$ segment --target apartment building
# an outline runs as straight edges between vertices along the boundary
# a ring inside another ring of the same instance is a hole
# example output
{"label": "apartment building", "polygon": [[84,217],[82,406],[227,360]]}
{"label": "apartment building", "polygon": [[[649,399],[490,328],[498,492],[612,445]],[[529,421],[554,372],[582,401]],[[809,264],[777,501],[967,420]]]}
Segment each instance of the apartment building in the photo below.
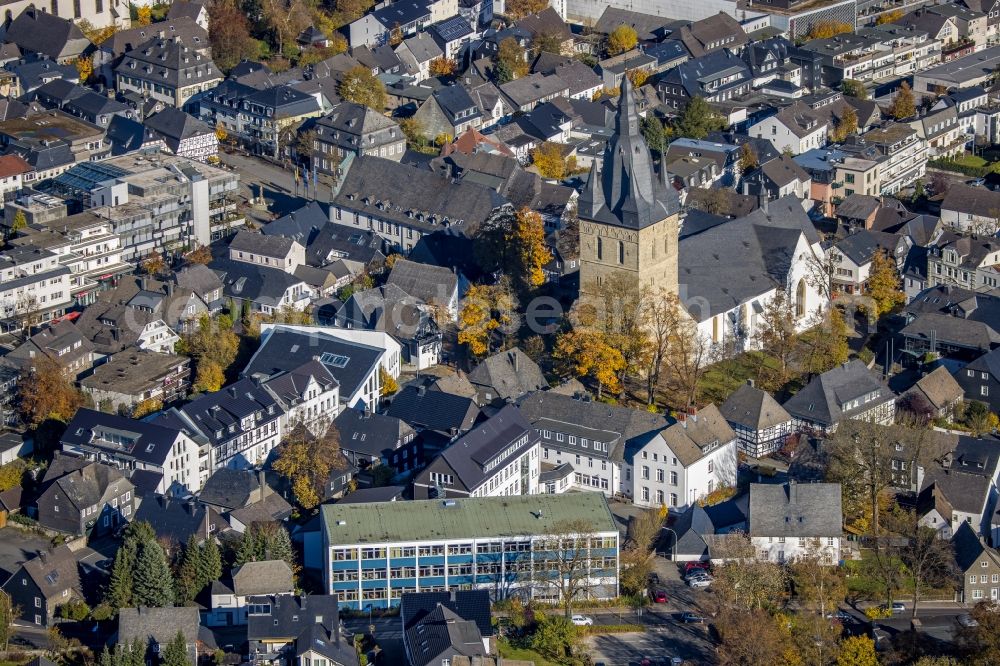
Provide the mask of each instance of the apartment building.
{"label": "apartment building", "polygon": [[161,102],[168,106],[181,108],[197,93],[210,90],[223,80],[223,76],[209,56],[202,53],[200,45],[190,46],[177,36],[163,38],[155,37],[125,54],[121,62],[115,69],[115,88],[122,92],[129,92]]}
{"label": "apartment building", "polygon": [[49,192],[77,202],[90,212],[110,222],[113,232],[121,238],[123,260],[133,262],[151,254],[160,254],[208,244],[214,239],[222,238],[243,225],[243,219],[237,215],[235,197],[239,184],[239,174],[182,157],[159,153],[155,154],[130,154],[91,163],[78,164],[52,181],[47,188]]}
{"label": "apartment building", "polygon": [[37,247],[56,254],[59,264],[69,269],[69,294],[75,305],[83,307],[94,303],[99,293],[111,287],[120,277],[133,271],[133,265],[123,261],[121,238],[114,232],[112,222],[90,211],[86,211],[72,216],[33,224],[20,233],[25,234],[9,241],[11,245],[17,247]]}
{"label": "apartment building", "polygon": [[70,268],[60,263],[57,253],[29,245],[11,247],[0,253],[0,328],[19,328],[27,323],[39,323],[62,315],[72,303],[69,286],[70,280]]}
{"label": "apartment building", "polygon": [[988,236],[975,237],[961,236],[943,244],[929,247],[927,259],[927,287],[942,285],[956,286],[975,291],[990,291],[1000,286],[1000,273],[997,269],[1000,264],[1000,243]]}
{"label": "apartment building", "polygon": [[[321,516],[324,587],[345,607],[359,610],[367,607],[382,608],[397,607],[403,594],[410,592],[443,592],[455,589],[487,589],[495,601],[515,594],[542,603],[559,602],[559,562],[579,551],[585,551],[585,571],[576,599],[611,599],[618,595],[620,535],[604,496],[599,493],[561,494],[323,505]],[[572,522],[586,524],[587,534],[567,533],[564,527]]]}
{"label": "apartment building", "polygon": [[485,422],[474,428],[450,445],[427,465],[414,479],[414,498],[427,499],[462,497],[493,497],[536,494],[538,490],[539,469],[539,434],[514,405],[507,405]]}

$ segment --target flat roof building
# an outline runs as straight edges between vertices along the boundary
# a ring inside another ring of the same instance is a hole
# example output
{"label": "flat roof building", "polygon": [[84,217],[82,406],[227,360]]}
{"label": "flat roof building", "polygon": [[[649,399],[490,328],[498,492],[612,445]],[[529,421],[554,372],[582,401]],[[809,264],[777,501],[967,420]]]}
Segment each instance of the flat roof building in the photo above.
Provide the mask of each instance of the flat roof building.
{"label": "flat roof building", "polygon": [[324,582],[327,593],[337,597],[341,606],[358,609],[371,605],[376,608],[397,607],[404,592],[442,592],[454,589],[487,589],[494,599],[516,594],[545,602],[559,602],[559,588],[553,575],[558,568],[565,572],[565,558],[573,556],[572,539],[588,539],[588,576],[579,588],[578,599],[609,599],[618,595],[619,531],[602,493],[563,494],[322,505],[321,524],[324,553]]}

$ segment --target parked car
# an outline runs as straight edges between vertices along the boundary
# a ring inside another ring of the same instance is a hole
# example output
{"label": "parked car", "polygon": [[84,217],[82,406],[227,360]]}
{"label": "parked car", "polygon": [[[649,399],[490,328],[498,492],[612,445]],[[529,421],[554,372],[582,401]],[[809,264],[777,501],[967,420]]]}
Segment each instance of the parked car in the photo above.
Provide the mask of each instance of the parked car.
{"label": "parked car", "polygon": [[700,624],[704,623],[704,617],[694,613],[690,612],[685,612],[681,614],[681,622],[686,624],[689,623],[695,623]]}
{"label": "parked car", "polygon": [[579,626],[589,626],[593,625],[593,620],[591,617],[583,615],[573,615],[571,619],[572,624]]}
{"label": "parked car", "polygon": [[648,582],[653,585],[659,584],[660,580],[658,574],[654,572],[651,572],[648,577]]}
{"label": "parked car", "polygon": [[656,589],[651,592],[651,597],[655,603],[667,603],[667,596],[664,590]]}
{"label": "parked car", "polygon": [[707,570],[701,569],[695,569],[685,574],[684,579],[686,581],[696,578],[707,577],[711,577]]}
{"label": "parked car", "polygon": [[892,602],[891,607],[891,611],[893,614],[897,614],[905,612],[906,610],[905,606],[903,602]]}
{"label": "parked car", "polygon": [[713,582],[712,579],[705,577],[698,577],[700,578],[695,578],[688,581],[688,585],[693,588],[702,588],[710,586]]}
{"label": "parked car", "polygon": [[978,621],[973,618],[970,614],[966,613],[958,616],[957,621],[962,627],[973,628],[979,626]]}
{"label": "parked car", "polygon": [[837,610],[833,617],[838,620],[842,622],[852,622],[856,619],[851,614],[845,611],[841,610]]}
{"label": "parked car", "polygon": [[685,564],[685,573],[689,572],[695,569],[702,569],[706,570],[710,569],[710,563],[702,561],[692,561]]}

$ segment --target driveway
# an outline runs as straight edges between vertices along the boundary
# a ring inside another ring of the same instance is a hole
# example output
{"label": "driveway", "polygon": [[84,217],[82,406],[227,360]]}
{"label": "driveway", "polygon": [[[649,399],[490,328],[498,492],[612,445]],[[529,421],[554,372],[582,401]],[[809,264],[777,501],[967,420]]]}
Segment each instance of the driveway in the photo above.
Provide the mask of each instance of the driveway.
{"label": "driveway", "polygon": [[5,582],[23,562],[34,558],[40,550],[48,550],[51,546],[50,539],[26,532],[11,526],[0,529],[0,581]]}
{"label": "driveway", "polygon": [[603,662],[609,666],[638,666],[643,658],[652,658],[659,664],[671,657],[679,657],[692,664],[708,664],[714,661],[714,649],[707,638],[707,631],[704,625],[685,625],[675,623],[653,627],[642,633],[627,633],[590,636],[585,639],[593,663]]}

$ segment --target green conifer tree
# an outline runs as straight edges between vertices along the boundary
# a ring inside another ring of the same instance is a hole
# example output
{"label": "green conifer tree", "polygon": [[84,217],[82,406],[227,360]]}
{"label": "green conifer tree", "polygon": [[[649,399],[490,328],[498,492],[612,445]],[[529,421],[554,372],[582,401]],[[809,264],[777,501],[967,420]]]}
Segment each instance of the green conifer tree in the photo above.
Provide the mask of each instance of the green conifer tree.
{"label": "green conifer tree", "polygon": [[175,636],[166,647],[164,651],[161,666],[192,666],[187,654],[187,645],[182,634],[179,630]]}
{"label": "green conifer tree", "polygon": [[201,552],[194,535],[191,535],[185,546],[182,559],[177,571],[176,582],[176,599],[178,603],[186,603],[192,601],[204,586],[200,577]]}
{"label": "green conifer tree", "polygon": [[163,607],[172,605],[174,601],[174,586],[173,579],[162,548],[153,541],[142,544],[137,556],[133,578],[133,601],[136,606]]}
{"label": "green conifer tree", "polygon": [[214,538],[210,537],[202,547],[200,551],[199,566],[199,581],[202,588],[221,577],[222,573],[221,553],[218,545]]}

